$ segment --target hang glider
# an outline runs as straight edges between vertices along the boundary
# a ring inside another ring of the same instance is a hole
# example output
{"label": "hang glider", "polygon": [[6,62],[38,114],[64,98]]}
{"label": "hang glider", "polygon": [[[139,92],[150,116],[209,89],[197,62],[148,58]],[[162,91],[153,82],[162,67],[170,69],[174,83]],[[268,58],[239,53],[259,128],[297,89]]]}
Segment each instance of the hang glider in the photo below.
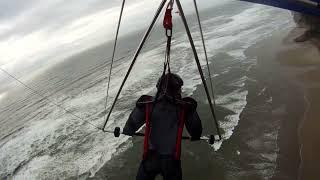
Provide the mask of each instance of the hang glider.
{"label": "hang glider", "polygon": [[267,5],[280,8],[294,11],[302,13],[307,14],[318,16],[320,16],[320,0],[241,0],[239,1],[243,1],[255,3]]}

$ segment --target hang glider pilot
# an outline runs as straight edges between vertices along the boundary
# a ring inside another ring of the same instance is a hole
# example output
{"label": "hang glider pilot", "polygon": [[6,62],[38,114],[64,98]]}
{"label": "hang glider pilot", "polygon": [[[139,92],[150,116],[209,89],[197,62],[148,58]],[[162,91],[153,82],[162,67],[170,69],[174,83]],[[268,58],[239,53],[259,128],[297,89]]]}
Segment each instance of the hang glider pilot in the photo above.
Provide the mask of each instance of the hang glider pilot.
{"label": "hang glider pilot", "polygon": [[156,97],[144,95],[139,98],[134,109],[131,114],[124,128],[123,133],[132,136],[144,124],[146,124],[145,131],[144,148],[143,159],[140,165],[136,178],[136,180],[154,180],[157,175],[161,174],[165,180],[182,180],[181,160],[180,160],[182,135],[184,124],[191,137],[191,140],[199,140],[202,133],[202,126],[201,121],[196,110],[197,106],[197,102],[190,97],[182,98],[181,93],[181,88],[183,85],[183,80],[177,75],[172,73],[163,74],[159,79],[156,87],[158,91]]}

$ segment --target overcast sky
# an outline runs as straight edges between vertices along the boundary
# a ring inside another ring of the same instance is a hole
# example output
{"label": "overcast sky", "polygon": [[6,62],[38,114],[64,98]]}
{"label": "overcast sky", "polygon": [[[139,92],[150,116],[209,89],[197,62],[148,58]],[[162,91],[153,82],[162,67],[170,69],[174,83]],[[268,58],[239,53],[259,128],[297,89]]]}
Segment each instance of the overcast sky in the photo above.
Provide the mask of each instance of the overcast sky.
{"label": "overcast sky", "polygon": [[[22,63],[32,63],[44,57],[50,57],[53,55],[67,55],[78,49],[87,48],[83,46],[92,46],[111,39],[111,35],[114,31],[114,26],[116,22],[119,11],[120,0],[92,0],[88,1],[82,0],[50,0],[45,1],[41,0],[1,0],[0,5],[0,64],[6,64],[4,67],[10,70]],[[135,0],[128,0],[126,11],[126,16],[130,15],[134,16],[139,15],[139,11],[133,11],[134,7],[141,5]],[[151,2],[145,4],[151,6]]]}

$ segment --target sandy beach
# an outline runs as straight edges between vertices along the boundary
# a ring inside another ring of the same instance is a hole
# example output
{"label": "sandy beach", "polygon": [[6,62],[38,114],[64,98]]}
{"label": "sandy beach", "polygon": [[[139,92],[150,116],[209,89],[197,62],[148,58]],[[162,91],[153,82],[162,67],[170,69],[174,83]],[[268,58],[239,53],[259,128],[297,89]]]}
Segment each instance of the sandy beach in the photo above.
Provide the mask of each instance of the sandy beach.
{"label": "sandy beach", "polygon": [[319,40],[314,39],[301,43],[294,42],[295,38],[301,35],[305,30],[301,28],[296,28],[289,31],[287,35],[279,33],[258,44],[249,52],[253,55],[258,53],[258,66],[265,66],[259,70],[267,69],[270,74],[266,77],[266,81],[270,83],[273,98],[272,107],[272,118],[279,120],[281,124],[278,135],[278,143],[279,151],[277,159],[277,167],[273,177],[274,180],[283,179],[315,180],[320,178],[319,172],[320,168],[318,164],[320,157],[318,153],[320,150],[320,142],[318,138],[320,135],[319,127],[320,127],[319,115],[320,97],[320,61]]}
{"label": "sandy beach", "polygon": [[[257,94],[253,97],[248,96],[248,106],[241,116],[244,118],[252,116],[255,118],[255,123],[261,124],[261,129],[266,126],[272,126],[276,131],[276,141],[277,145],[275,146],[276,156],[276,168],[274,169],[273,176],[269,178],[275,180],[282,179],[286,179],[290,180],[297,179],[298,175],[298,170],[300,162],[299,153],[298,130],[299,124],[303,118],[305,110],[305,106],[304,93],[303,89],[296,79],[286,73],[298,73],[297,69],[289,68],[279,63],[279,55],[287,45],[283,41],[288,35],[291,29],[287,29],[273,34],[272,36],[254,45],[246,51],[247,56],[254,58],[255,56],[258,61],[252,76],[257,78],[257,80],[267,89],[262,93]],[[261,106],[264,102],[259,102],[260,94],[269,94],[272,98],[268,101],[272,104],[269,106]],[[257,109],[256,106],[260,107],[257,112],[252,113],[253,109]],[[281,57],[284,59],[291,59],[288,55],[287,57]],[[266,112],[264,116],[262,112]]]}
{"label": "sandy beach", "polygon": [[[320,158],[319,151],[320,153],[320,143],[319,139],[320,133],[318,129],[320,126],[319,116],[320,100],[320,57],[319,40],[315,39],[302,43],[293,43],[293,38],[299,35],[304,30],[296,28],[291,32],[285,41],[286,45],[280,53],[278,59],[281,64],[292,69],[296,69],[303,72],[296,74],[293,76],[302,86],[305,92],[306,109],[303,120],[300,124],[298,131],[299,136],[300,152],[301,160],[299,170],[299,179],[306,180],[315,180],[320,178],[319,172],[320,168],[319,164]],[[282,58],[284,57],[290,57],[288,58]]]}
{"label": "sandy beach", "polygon": [[[278,146],[277,167],[272,180],[284,179],[315,180],[320,178],[319,172],[320,168],[318,164],[320,157],[318,153],[320,150],[320,143],[318,139],[320,132],[318,129],[320,126],[319,115],[320,97],[319,93],[320,83],[320,64],[319,41],[315,39],[301,43],[294,42],[294,39],[303,33],[305,29],[295,28],[287,32],[275,34],[271,37],[251,47],[246,53],[258,59],[257,70],[261,74],[265,74],[259,80],[270,86],[268,90],[272,95],[272,103],[271,118],[281,123],[278,133]],[[241,115],[245,117],[249,113],[245,112]],[[255,117],[261,117],[257,113]]]}

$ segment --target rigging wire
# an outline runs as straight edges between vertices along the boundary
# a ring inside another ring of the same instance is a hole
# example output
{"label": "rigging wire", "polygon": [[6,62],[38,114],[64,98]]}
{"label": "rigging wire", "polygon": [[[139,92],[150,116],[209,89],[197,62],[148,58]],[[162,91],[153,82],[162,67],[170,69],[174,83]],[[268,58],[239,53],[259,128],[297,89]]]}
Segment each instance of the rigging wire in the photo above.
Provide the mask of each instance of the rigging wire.
{"label": "rigging wire", "polygon": [[153,28],[155,23],[156,23],[159,16],[167,0],[162,0],[155,14],[151,23],[145,33],[143,38],[140,43],[137,49],[133,58],[132,59],[131,63],[123,80],[117,93],[112,105],[108,114],[106,118],[105,122],[103,126],[103,130],[104,130],[110,117],[113,110],[117,101],[124,86],[124,85],[128,78],[135,63],[137,59],[137,58],[141,51],[151,32]]}
{"label": "rigging wire", "polygon": [[63,106],[56,103],[46,96],[35,90],[30,86],[18,79],[18,78],[7,71],[0,67],[0,70],[16,81],[23,86],[28,89],[33,93],[45,99],[50,103],[61,109],[65,111],[65,113],[69,114],[78,119],[82,121],[87,123],[96,129],[100,131],[101,130],[102,130],[101,128],[90,122],[81,117],[80,116],[73,113],[69,110],[63,107]]}
{"label": "rigging wire", "polygon": [[[214,106],[215,108],[216,106],[215,98],[214,87],[212,81],[211,70],[210,70],[208,58],[207,51],[204,38],[203,31],[202,27],[199,13],[198,8],[198,6],[196,0],[193,0],[196,12],[197,19],[200,32],[202,43],[204,51],[206,62],[206,64],[208,72],[210,84],[212,98],[213,104],[213,111],[214,112]],[[215,115],[213,115],[215,120],[216,118],[216,117],[215,113],[213,113]],[[218,132],[221,140],[221,135],[219,131]],[[216,125],[217,127],[217,123],[216,121]]]}
{"label": "rigging wire", "polygon": [[193,0],[196,12],[197,20],[198,20],[198,24],[200,31],[201,38],[204,51],[206,63],[207,68],[210,81],[210,85],[211,91],[212,96],[214,105],[215,106],[214,85],[213,87],[211,72],[209,65],[208,57],[206,47],[204,38],[203,31],[202,27],[199,13],[198,8],[198,4],[197,6],[196,0]]}
{"label": "rigging wire", "polygon": [[[116,34],[114,42],[112,57],[110,67],[108,79],[107,91],[105,103],[105,112],[107,111],[107,107],[108,103],[109,93],[111,77],[112,70],[114,61],[115,53],[117,45],[118,38],[120,26],[121,24],[122,17],[125,4],[125,1],[127,0],[123,0],[122,2],[121,9],[118,22]],[[104,119],[106,119],[106,117],[107,113],[106,112],[105,115],[104,114]]]}
{"label": "rigging wire", "polygon": [[181,5],[180,0],[176,0],[176,3],[178,8],[181,15],[182,21],[184,25],[189,41],[193,52],[197,67],[203,84],[208,101],[210,108],[211,113],[213,117],[214,122],[216,127],[217,132],[219,136],[219,139],[222,140],[222,136],[221,134],[219,125],[214,108],[206,82],[201,66],[197,52],[194,43],[189,27],[185,16],[184,13],[183,9]]}

